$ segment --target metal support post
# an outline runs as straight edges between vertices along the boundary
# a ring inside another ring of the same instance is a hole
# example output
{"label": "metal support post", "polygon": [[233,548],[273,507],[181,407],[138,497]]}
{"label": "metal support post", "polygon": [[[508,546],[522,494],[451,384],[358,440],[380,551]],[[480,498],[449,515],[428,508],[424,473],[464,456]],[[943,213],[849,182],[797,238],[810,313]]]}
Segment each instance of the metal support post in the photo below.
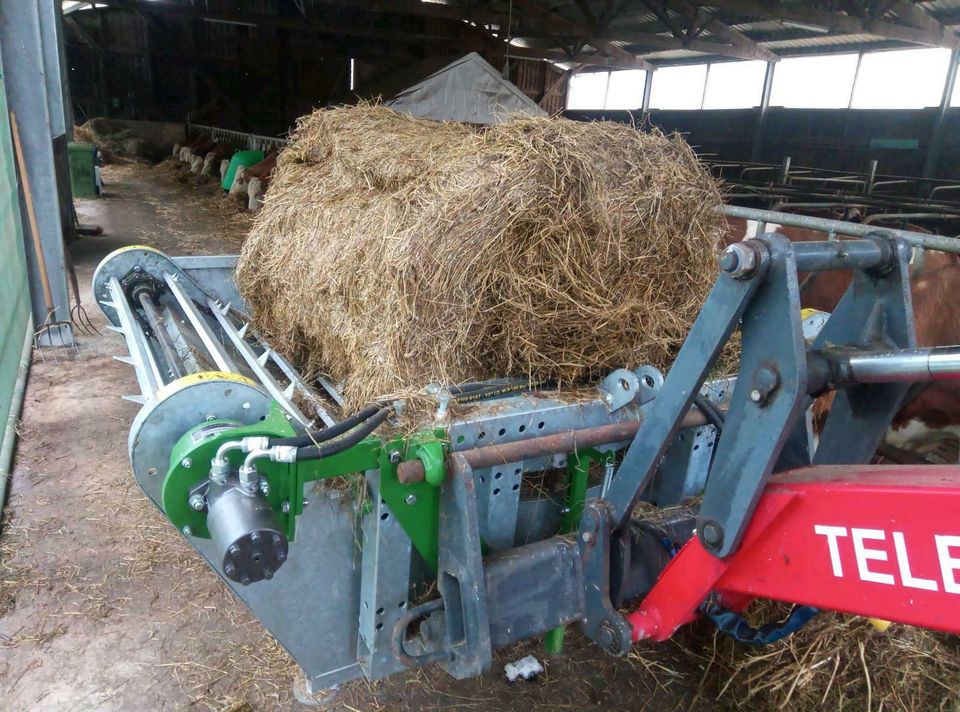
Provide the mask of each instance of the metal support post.
{"label": "metal support post", "polygon": [[[681,427],[683,420],[703,382],[747,307],[752,296],[761,281],[759,277],[736,279],[724,274],[719,279],[707,299],[688,337],[680,351],[657,397],[657,407],[651,410],[634,437],[608,489],[607,499],[613,509],[611,521],[615,529],[620,529],[627,523],[637,501],[646,488]],[[764,265],[759,264],[755,272],[762,272]]]}
{"label": "metal support post", "polygon": [[951,54],[947,74],[935,123],[932,130],[922,174],[924,178],[931,178],[935,177],[939,161],[939,155],[942,143],[943,133],[946,118],[955,86],[960,58],[960,49],[954,49]]}
{"label": "metal support post", "polygon": [[[53,140],[55,128],[63,128],[62,96],[55,106],[60,108],[52,115],[49,101],[48,71],[59,72],[57,64],[47,68],[42,30],[56,30],[47,26],[48,17],[41,27],[41,12],[48,3],[37,3],[32,0],[5,0],[0,6],[0,47],[5,71],[4,82],[9,107],[17,116],[25,163],[35,208],[40,241],[47,270],[54,310],[52,316],[46,313],[42,278],[32,239],[25,239],[35,326],[39,328],[50,319],[70,323],[70,314],[66,277],[60,197]],[[72,345],[73,331],[65,327],[42,331],[40,346]],[[20,199],[25,231],[29,224],[25,199],[21,188]],[[57,73],[54,80],[58,93],[63,89]],[[55,45],[47,51],[57,56],[58,49]],[[38,80],[44,85],[46,91],[37,91]]]}
{"label": "metal support post", "polygon": [[753,140],[750,160],[755,163],[760,161],[764,127],[766,122],[776,65],[776,63],[771,61],[767,64],[758,115]]}
{"label": "metal support post", "polygon": [[654,70],[646,70],[642,100],[641,111],[644,116],[648,114],[650,110],[650,100],[654,75]]}

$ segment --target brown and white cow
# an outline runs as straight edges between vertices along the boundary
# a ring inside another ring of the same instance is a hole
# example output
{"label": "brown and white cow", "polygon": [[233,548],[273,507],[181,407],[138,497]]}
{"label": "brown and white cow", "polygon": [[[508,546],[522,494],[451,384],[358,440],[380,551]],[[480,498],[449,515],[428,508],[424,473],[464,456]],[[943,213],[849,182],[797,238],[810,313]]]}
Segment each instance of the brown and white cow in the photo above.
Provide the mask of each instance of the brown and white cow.
{"label": "brown and white cow", "polygon": [[[926,251],[917,250],[916,255],[923,258],[913,260],[911,272],[911,290],[918,347],[960,345],[960,310],[954,309],[953,300],[960,289],[960,255],[932,250]],[[902,408],[895,418],[889,440],[902,447],[927,439],[930,428],[938,429],[960,427],[960,381],[941,381],[928,384]],[[808,274],[800,273],[801,306],[831,313],[853,279],[849,271],[825,271],[810,279]],[[793,241],[819,241],[827,238],[823,232],[787,226],[767,225],[768,231],[780,232]],[[728,218],[729,230],[724,244],[755,236],[755,228],[742,219]],[[815,421],[822,422],[828,412],[832,398],[826,397],[815,404]],[[907,228],[919,232],[927,231],[912,225]]]}

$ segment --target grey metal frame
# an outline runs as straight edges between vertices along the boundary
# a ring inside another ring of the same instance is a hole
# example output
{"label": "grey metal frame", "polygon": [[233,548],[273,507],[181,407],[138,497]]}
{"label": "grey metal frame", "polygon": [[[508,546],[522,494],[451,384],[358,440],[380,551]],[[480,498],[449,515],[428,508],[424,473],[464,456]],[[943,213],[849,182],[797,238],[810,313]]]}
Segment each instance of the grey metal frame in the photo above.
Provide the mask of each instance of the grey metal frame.
{"label": "grey metal frame", "polygon": [[[38,330],[49,319],[63,323],[63,327],[41,332],[38,342],[41,346],[73,345],[65,266],[64,231],[73,227],[63,219],[70,202],[69,183],[63,184],[63,163],[66,158],[66,140],[64,136],[66,121],[63,88],[66,84],[60,63],[59,24],[54,3],[31,0],[5,0],[0,6],[0,51],[2,55],[8,108],[16,114],[19,132],[36,215],[40,242],[52,295],[54,314],[46,314],[39,264],[33,248],[23,191],[20,185],[20,202],[24,228],[34,323]],[[58,157],[55,148],[55,138],[63,155]]]}
{"label": "grey metal frame", "polygon": [[[372,508],[362,516],[353,509],[346,495],[318,484],[303,494],[310,505],[299,518],[297,539],[290,544],[289,560],[271,581],[243,587],[223,578],[297,660],[314,690],[359,677],[377,679],[404,668],[391,649],[391,637],[398,622],[409,613],[412,591],[424,577],[410,541],[378,493],[378,471],[366,473]],[[153,450],[169,449],[177,435],[153,424],[158,390],[168,382],[120,285],[125,273],[138,266],[160,278],[197,331],[209,326],[207,337],[231,355],[232,366],[250,366],[262,392],[253,411],[258,414],[271,398],[287,407],[295,422],[303,423],[289,398],[291,385],[310,390],[286,362],[276,362],[291,380],[285,389],[261,363],[276,354],[256,341],[243,318],[243,307],[228,276],[235,257],[169,258],[155,253],[126,252],[98,268],[94,286],[106,314],[126,338],[130,356],[122,358],[136,367],[144,408],[133,424],[130,443],[138,442],[136,462],[144,460],[139,451],[147,442]],[[444,509],[451,542],[469,530],[476,545],[462,547],[457,559],[450,559],[451,549],[444,552],[446,568],[457,573],[455,590],[481,585],[480,558],[479,538],[493,551],[513,552],[519,544],[538,552],[533,561],[546,588],[545,574],[556,556],[568,564],[578,556],[567,543],[559,553],[537,541],[557,533],[565,504],[559,496],[520,496],[524,475],[566,465],[562,457],[543,456],[464,473],[473,486],[446,490]],[[600,391],[594,400],[575,402],[519,394],[470,407],[448,427],[454,452],[491,444],[516,442],[571,430],[642,419],[663,379],[656,373],[655,386],[633,394],[637,400],[612,409]],[[476,617],[484,614],[475,606],[459,615],[471,623],[474,638],[489,627],[493,639],[481,647],[489,651],[529,628],[529,622],[521,624],[517,607],[507,606],[487,624]],[[463,648],[464,656],[446,663],[454,674],[470,675],[489,664],[489,656],[476,658],[475,641]],[[516,561],[508,556],[489,573],[498,582],[494,593],[507,604],[507,590],[518,590],[507,574],[518,571]],[[182,433],[203,416],[177,403],[174,429]],[[158,502],[161,471],[152,476],[135,465],[141,485]],[[218,555],[210,541],[187,536],[218,572]],[[559,621],[570,622],[579,615],[575,605],[558,601]],[[707,461],[690,469],[690,482],[704,481]],[[475,513],[467,522],[460,517],[465,508]],[[446,579],[447,598],[452,596],[452,580]],[[624,442],[610,444],[602,449],[625,447]],[[415,653],[424,654],[426,647],[414,645]]]}

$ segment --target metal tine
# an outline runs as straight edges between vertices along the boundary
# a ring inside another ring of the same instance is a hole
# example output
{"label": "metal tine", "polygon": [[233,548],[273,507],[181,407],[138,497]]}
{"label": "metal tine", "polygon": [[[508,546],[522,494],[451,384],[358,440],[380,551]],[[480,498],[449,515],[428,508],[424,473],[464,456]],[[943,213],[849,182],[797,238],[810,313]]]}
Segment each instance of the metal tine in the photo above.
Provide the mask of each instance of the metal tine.
{"label": "metal tine", "polygon": [[[57,363],[56,352],[61,350],[65,351],[70,350],[70,346],[65,345],[67,340],[72,342],[73,350],[79,353],[79,349],[76,343],[73,339],[73,324],[69,321],[62,321],[54,320],[55,313],[51,310],[48,314],[45,321],[34,331],[34,345],[41,356],[42,362],[46,362],[43,348],[40,344],[40,339],[43,334],[52,334],[56,329],[57,339],[59,342],[59,346],[51,350],[54,358],[54,362]],[[66,335],[69,339],[64,339],[64,329],[66,329]]]}
{"label": "metal tine", "polygon": [[87,335],[101,335],[100,331],[93,323],[82,304],[78,303],[70,310],[71,322],[78,330]]}

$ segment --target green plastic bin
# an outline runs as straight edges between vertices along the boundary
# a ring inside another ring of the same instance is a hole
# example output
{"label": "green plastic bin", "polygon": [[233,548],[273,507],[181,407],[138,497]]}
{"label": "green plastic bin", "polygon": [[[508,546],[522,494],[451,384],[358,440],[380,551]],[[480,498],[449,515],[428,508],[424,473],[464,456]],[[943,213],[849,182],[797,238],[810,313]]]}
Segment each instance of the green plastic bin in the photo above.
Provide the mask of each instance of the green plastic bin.
{"label": "green plastic bin", "polygon": [[71,188],[74,197],[97,197],[95,164],[96,148],[95,144],[71,142],[68,146],[68,158]]}
{"label": "green plastic bin", "polygon": [[246,150],[244,151],[237,151],[232,157],[221,184],[222,189],[228,192],[231,187],[237,170],[240,166],[247,167],[264,160],[264,155],[263,151],[257,150]]}

